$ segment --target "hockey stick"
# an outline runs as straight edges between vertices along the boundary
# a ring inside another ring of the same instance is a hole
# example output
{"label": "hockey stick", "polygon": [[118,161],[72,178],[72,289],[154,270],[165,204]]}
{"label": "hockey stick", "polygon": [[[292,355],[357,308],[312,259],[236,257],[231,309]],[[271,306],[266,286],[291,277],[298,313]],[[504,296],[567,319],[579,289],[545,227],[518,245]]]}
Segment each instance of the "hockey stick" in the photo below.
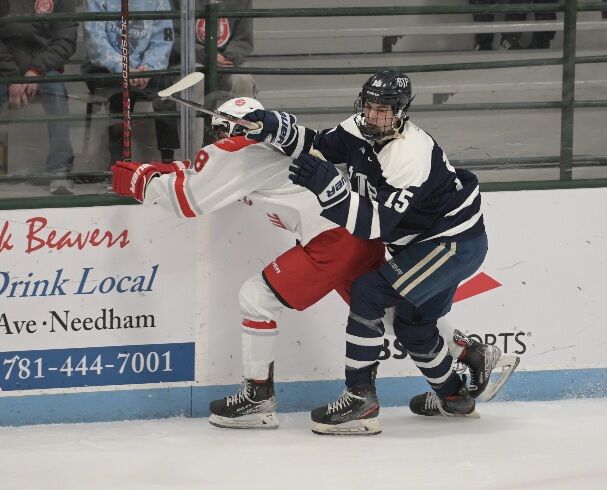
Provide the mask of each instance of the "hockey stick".
{"label": "hockey stick", "polygon": [[130,106],[129,79],[130,68],[129,65],[129,40],[128,25],[129,9],[128,0],[121,0],[121,31],[122,77],[123,132],[123,159],[128,163],[131,159],[131,129]]}
{"label": "hockey stick", "polygon": [[255,123],[224,113],[212,110],[200,104],[180,97],[175,94],[196,84],[204,78],[203,74],[199,72],[193,72],[169,87],[158,92],[158,96],[164,99],[169,99],[194,109],[197,111],[229,121],[242,126],[250,130],[261,129],[261,123]]}
{"label": "hockey stick", "polygon": [[166,98],[178,92],[180,92],[195,85],[204,79],[204,74],[200,72],[192,72],[181,79],[172,85],[158,92],[158,96],[162,98]]}

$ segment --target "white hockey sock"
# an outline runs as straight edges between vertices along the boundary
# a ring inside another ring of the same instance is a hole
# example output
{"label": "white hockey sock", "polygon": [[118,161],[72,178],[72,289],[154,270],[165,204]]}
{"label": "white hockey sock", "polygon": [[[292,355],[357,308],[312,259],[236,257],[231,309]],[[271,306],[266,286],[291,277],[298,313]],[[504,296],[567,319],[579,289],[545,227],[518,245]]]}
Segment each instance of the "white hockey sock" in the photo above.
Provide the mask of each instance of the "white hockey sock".
{"label": "white hockey sock", "polygon": [[269,368],[275,357],[275,351],[276,341],[278,337],[278,329],[275,322],[255,321],[243,318],[241,339],[242,347],[243,369],[243,374],[246,379],[264,380],[268,378]]}
{"label": "white hockey sock", "polygon": [[457,360],[465,348],[461,346],[454,342],[453,337],[455,328],[443,317],[438,320],[437,325],[440,334],[444,340],[447,344],[449,352],[453,358]]}
{"label": "white hockey sock", "polygon": [[240,290],[239,299],[241,310],[243,316],[241,340],[242,346],[243,376],[247,379],[263,380],[268,378],[269,367],[275,358],[276,343],[278,336],[278,327],[275,321],[284,307],[267,285],[259,273],[246,281]]}

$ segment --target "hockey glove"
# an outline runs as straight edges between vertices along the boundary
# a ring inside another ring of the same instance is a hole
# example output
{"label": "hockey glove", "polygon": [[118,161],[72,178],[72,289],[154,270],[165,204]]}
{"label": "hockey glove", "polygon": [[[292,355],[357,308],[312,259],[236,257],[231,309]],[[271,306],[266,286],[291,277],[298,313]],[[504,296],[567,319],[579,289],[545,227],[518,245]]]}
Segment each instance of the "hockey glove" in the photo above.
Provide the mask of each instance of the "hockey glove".
{"label": "hockey glove", "polygon": [[282,146],[288,146],[294,142],[298,135],[298,129],[296,125],[296,117],[290,114],[284,112],[260,110],[256,110],[243,116],[243,119],[252,122],[261,123],[261,128],[255,130],[251,130],[246,133],[246,138],[262,142],[266,142]]}
{"label": "hockey glove", "polygon": [[189,168],[191,165],[187,159],[185,162],[175,162],[168,164],[157,162],[152,162],[149,164],[143,164],[119,161],[111,167],[112,173],[112,187],[115,194],[133,197],[139,202],[143,202],[147,185],[153,178],[163,174],[171,173]]}
{"label": "hockey glove", "polygon": [[184,161],[174,161],[170,163],[164,163],[156,161],[150,161],[149,164],[155,167],[160,174],[164,174],[173,173],[179,170],[189,169],[192,165],[189,159]]}
{"label": "hockey glove", "polygon": [[333,163],[329,162],[308,154],[303,154],[293,161],[293,165],[289,167],[290,173],[289,177],[292,182],[296,184],[304,187],[316,194],[320,204],[323,208],[329,208],[347,198],[349,194],[349,187],[346,177],[339,172]]}

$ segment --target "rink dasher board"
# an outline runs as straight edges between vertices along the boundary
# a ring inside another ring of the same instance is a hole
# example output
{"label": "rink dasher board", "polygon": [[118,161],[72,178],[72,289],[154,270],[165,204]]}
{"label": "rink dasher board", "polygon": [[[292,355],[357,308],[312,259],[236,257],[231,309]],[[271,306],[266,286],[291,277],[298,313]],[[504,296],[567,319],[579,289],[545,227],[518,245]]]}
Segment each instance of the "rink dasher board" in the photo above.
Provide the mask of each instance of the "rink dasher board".
{"label": "rink dasher board", "polygon": [[[0,320],[0,425],[208,415],[208,402],[235,389],[240,380],[240,316],[237,297],[241,283],[294,243],[291,234],[274,226],[277,217],[251,213],[256,204],[249,199],[207,217],[182,222],[161,211],[136,206],[10,211],[0,215],[0,269],[9,279],[0,278]],[[607,396],[607,362],[602,354],[606,340],[601,292],[605,290],[605,235],[599,222],[607,207],[605,189],[564,190],[485,193],[482,199],[491,250],[480,272],[500,286],[478,283],[469,297],[457,302],[448,318],[454,326],[522,357],[520,368],[498,399],[540,400],[576,397]],[[336,396],[342,388],[346,307],[334,294],[304,313],[288,311],[281,317],[277,371],[279,406],[282,411],[305,410]],[[407,404],[409,397],[427,388],[405,353],[392,337],[387,337],[378,387],[383,406]],[[11,283],[47,279],[56,295],[24,295],[20,284],[10,297]],[[97,229],[96,244],[57,248],[58,236],[92,233]],[[124,320],[131,316],[131,328],[109,328],[108,311]],[[177,378],[163,378],[162,355],[171,351],[168,373],[179,372]],[[29,358],[30,375],[19,379],[19,360]],[[135,317],[146,314],[154,316],[154,325],[135,325]],[[65,310],[70,321],[82,319],[66,328]],[[105,352],[112,352],[115,359],[100,357]],[[71,352],[71,365],[64,365]]]}
{"label": "rink dasher board", "polygon": [[4,211],[0,217],[0,381],[0,396],[12,393],[44,392],[50,389],[113,386],[184,381],[195,381],[195,271],[192,265],[195,252],[195,224],[191,222],[176,222],[171,216],[134,206]]}

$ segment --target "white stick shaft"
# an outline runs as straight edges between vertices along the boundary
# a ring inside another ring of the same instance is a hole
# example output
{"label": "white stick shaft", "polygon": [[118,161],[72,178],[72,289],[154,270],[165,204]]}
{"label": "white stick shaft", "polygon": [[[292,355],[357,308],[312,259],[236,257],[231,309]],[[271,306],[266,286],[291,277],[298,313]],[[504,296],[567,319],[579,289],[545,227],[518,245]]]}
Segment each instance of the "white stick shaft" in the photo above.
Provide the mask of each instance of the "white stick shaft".
{"label": "white stick shaft", "polygon": [[169,95],[165,97],[192,108],[199,112],[200,112],[226,120],[243,126],[249,130],[255,130],[261,128],[261,123],[254,123],[225,113],[214,111],[200,104],[182,98],[174,95]]}

